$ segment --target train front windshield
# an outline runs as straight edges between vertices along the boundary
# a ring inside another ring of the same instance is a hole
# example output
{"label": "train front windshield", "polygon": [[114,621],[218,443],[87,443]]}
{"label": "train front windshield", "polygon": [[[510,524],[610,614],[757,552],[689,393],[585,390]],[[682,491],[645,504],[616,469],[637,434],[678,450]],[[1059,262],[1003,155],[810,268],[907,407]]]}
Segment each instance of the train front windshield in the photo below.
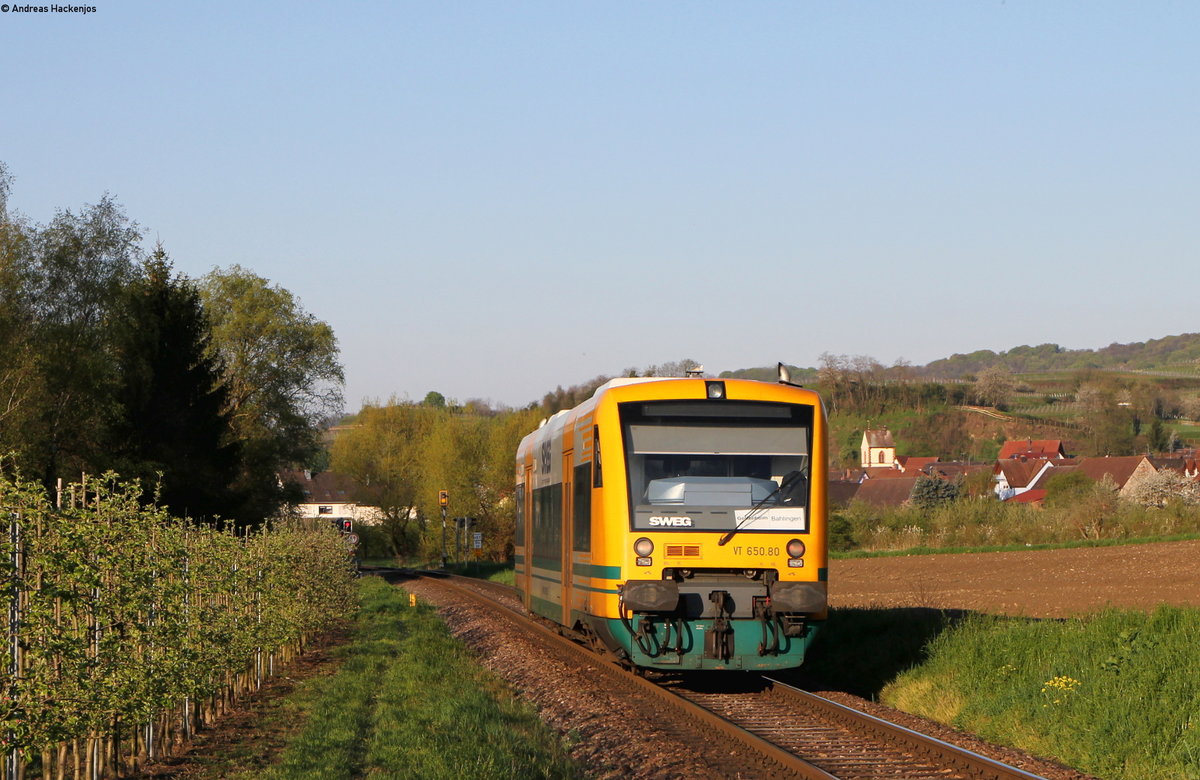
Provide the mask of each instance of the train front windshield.
{"label": "train front windshield", "polygon": [[637,530],[727,530],[795,532],[807,531],[807,510],[810,494],[809,470],[814,409],[810,405],[725,401],[640,402],[621,405],[621,415],[629,487],[631,527]]}

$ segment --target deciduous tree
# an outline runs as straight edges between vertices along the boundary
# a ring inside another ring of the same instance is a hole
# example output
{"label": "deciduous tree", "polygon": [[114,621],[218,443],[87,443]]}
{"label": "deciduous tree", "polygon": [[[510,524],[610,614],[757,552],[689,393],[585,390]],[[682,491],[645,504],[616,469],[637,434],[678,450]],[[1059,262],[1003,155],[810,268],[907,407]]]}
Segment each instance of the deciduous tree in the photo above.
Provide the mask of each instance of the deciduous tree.
{"label": "deciduous tree", "polygon": [[34,317],[34,345],[39,356],[39,412],[35,425],[25,433],[33,444],[30,453],[31,465],[47,485],[60,476],[70,477],[104,463],[106,455],[102,447],[106,426],[114,411],[114,390],[117,380],[113,351],[113,330],[105,326],[112,322],[140,255],[140,231],[109,196],[77,213],[64,209],[46,227],[33,230],[29,285]]}
{"label": "deciduous tree", "polygon": [[32,290],[33,258],[31,229],[7,208],[11,179],[4,165],[0,162],[0,450],[15,454],[20,463],[31,448],[30,430],[39,413],[38,401],[43,387],[40,377],[40,363],[35,342],[35,324]]}
{"label": "deciduous tree", "polygon": [[1162,469],[1131,486],[1127,498],[1133,502],[1149,507],[1163,507],[1170,503],[1175,502],[1190,506],[1200,505],[1200,483],[1172,469]]}
{"label": "deciduous tree", "polygon": [[227,413],[242,446],[244,468],[242,489],[250,496],[258,496],[259,510],[266,515],[280,496],[274,478],[278,470],[288,465],[309,463],[320,450],[319,431],[321,423],[341,411],[344,377],[333,328],[306,311],[289,291],[235,264],[226,270],[215,269],[200,280],[200,294],[212,327],[211,355],[221,361],[227,393]]}
{"label": "deciduous tree", "polygon": [[975,384],[975,396],[981,404],[997,407],[1001,407],[1006,404],[1015,387],[1015,383],[1010,372],[1004,366],[997,364],[985,369],[980,373]]}

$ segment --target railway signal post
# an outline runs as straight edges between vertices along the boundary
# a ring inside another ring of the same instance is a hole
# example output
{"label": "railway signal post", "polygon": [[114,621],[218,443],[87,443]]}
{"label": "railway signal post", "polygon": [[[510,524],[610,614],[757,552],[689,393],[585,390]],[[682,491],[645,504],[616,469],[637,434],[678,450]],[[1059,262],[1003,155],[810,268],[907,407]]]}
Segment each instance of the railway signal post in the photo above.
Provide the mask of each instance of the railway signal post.
{"label": "railway signal post", "polygon": [[445,568],[447,564],[446,525],[447,510],[449,503],[449,490],[439,490],[439,503],[441,511],[442,527],[442,546],[441,567]]}

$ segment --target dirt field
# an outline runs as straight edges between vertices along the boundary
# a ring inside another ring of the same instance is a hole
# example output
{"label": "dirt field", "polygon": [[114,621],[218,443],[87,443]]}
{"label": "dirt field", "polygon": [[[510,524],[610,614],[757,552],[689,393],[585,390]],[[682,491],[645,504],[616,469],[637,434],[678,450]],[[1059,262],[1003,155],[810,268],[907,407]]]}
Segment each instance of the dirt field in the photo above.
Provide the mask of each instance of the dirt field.
{"label": "dirt field", "polygon": [[917,606],[1041,617],[1061,617],[1111,606],[1149,610],[1160,604],[1200,606],[1200,540],[1108,547],[980,554],[949,554],[861,559],[840,559],[829,562],[830,602],[834,607]]}

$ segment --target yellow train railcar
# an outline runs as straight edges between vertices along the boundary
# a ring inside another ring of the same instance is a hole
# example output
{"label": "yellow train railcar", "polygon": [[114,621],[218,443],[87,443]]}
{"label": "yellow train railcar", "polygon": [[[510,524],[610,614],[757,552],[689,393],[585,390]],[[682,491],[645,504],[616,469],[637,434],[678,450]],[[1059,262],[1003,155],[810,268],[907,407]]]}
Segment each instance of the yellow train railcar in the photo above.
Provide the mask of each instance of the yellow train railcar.
{"label": "yellow train railcar", "polygon": [[798,666],[827,612],[826,503],[827,436],[824,409],[816,393],[787,383],[688,378],[684,379],[614,379],[597,390],[593,397],[572,410],[560,411],[523,439],[516,455],[516,583],[529,610],[594,637],[631,665],[664,669],[766,669]]}

